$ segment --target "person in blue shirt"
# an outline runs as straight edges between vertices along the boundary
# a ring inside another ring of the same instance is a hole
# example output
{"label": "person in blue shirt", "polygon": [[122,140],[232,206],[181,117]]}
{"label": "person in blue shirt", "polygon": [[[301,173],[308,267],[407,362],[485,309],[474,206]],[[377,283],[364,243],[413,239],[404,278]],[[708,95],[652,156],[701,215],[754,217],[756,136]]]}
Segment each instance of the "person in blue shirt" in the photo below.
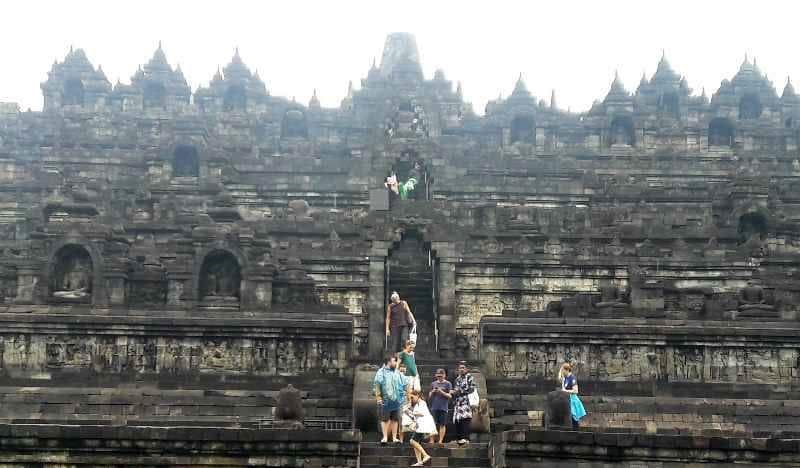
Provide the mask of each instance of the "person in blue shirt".
{"label": "person in blue shirt", "polygon": [[564,363],[561,368],[558,375],[561,383],[562,390],[570,394],[570,402],[572,426],[576,431],[579,427],[579,422],[586,414],[585,408],[578,396],[578,392],[579,390],[576,378],[572,371],[572,365],[569,363]]}
{"label": "person in blue shirt", "polygon": [[379,414],[381,422],[382,436],[381,444],[385,445],[391,435],[392,443],[400,443],[398,436],[398,431],[401,407],[405,400],[406,387],[405,379],[397,369],[398,362],[395,354],[391,354],[386,357],[383,365],[376,373],[374,380],[374,392],[379,408]]}
{"label": "person in blue shirt", "polygon": [[444,369],[440,368],[435,372],[435,380],[431,384],[431,389],[428,396],[430,404],[430,410],[437,427],[437,434],[432,434],[429,442],[434,443],[438,434],[438,443],[443,446],[446,432],[448,408],[451,398],[452,384],[446,380],[446,373]]}

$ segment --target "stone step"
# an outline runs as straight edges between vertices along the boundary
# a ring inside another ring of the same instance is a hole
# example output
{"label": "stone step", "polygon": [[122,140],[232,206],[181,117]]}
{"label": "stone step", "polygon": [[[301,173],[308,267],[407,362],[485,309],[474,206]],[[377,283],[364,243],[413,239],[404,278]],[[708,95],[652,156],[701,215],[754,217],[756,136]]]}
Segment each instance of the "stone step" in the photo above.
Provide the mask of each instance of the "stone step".
{"label": "stone step", "polygon": [[[425,465],[436,467],[450,467],[467,468],[490,467],[487,443],[472,443],[465,447],[461,447],[454,443],[449,443],[444,447],[423,442],[423,446],[432,459]],[[389,445],[383,446],[376,442],[362,442],[360,446],[360,467],[365,468],[372,467],[409,466],[416,462],[412,449],[407,442],[399,445]]]}
{"label": "stone step", "polygon": [[[478,458],[487,456],[488,450],[488,444],[484,443],[471,443],[464,447],[459,447],[453,443],[446,443],[444,448],[424,442],[423,446],[431,456],[441,457],[468,458]],[[407,454],[409,447],[408,442],[394,446],[390,445],[382,446],[374,442],[361,442],[361,454],[372,456],[401,456]]]}
{"label": "stone step", "polygon": [[[372,466],[376,467],[397,466],[407,467],[417,462],[412,453],[412,449],[408,447],[406,456],[388,457],[367,457],[361,456],[360,466],[364,468]],[[424,466],[432,467],[456,467],[461,468],[486,467],[490,466],[488,458],[459,458],[437,457],[432,456],[431,460]]]}

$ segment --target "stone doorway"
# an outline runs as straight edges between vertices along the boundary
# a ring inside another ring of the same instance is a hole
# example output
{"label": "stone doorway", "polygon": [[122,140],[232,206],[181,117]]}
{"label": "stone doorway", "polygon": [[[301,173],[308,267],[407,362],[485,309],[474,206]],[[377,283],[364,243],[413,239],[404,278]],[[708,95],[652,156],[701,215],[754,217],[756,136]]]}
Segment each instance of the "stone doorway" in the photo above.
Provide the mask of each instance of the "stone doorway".
{"label": "stone doorway", "polygon": [[404,233],[400,242],[396,243],[390,251],[387,259],[386,272],[386,304],[392,291],[397,291],[402,299],[407,301],[418,323],[417,359],[424,358],[429,358],[437,355],[438,345],[437,315],[434,284],[435,278],[434,270],[435,264],[430,247],[418,232],[413,231]]}

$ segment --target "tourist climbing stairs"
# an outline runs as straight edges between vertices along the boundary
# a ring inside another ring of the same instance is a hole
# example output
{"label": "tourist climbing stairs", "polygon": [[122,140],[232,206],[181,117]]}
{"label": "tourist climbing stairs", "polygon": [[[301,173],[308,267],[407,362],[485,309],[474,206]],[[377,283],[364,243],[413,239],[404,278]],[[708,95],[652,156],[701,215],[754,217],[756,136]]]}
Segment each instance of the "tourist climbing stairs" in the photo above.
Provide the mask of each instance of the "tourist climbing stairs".
{"label": "tourist climbing stairs", "polygon": [[[430,467],[487,468],[491,467],[488,455],[488,443],[473,443],[461,448],[456,443],[446,443],[444,449],[437,444],[425,444],[423,446],[432,458],[425,466]],[[416,459],[408,442],[402,444],[381,446],[379,442],[362,442],[360,450],[360,468],[408,467],[416,463]]]}

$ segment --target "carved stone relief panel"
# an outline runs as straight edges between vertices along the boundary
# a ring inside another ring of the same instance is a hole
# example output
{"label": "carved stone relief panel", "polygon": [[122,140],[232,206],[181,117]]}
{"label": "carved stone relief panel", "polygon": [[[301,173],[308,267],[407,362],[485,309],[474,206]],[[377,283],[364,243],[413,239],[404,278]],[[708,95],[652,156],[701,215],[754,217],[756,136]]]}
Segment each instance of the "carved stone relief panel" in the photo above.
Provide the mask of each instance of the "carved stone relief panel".
{"label": "carved stone relief panel", "polygon": [[800,350],[792,348],[697,346],[654,346],[619,344],[603,344],[581,345],[554,343],[529,344],[493,343],[483,345],[482,354],[486,359],[491,373],[503,377],[556,379],[558,370],[563,362],[571,362],[576,368],[576,374],[581,378],[604,381],[626,381],[631,382],[661,380],[696,382],[783,383],[800,383]]}
{"label": "carved stone relief panel", "polygon": [[348,351],[351,345],[349,334],[340,340],[311,340],[288,337],[258,340],[239,338],[195,338],[95,335],[54,335],[0,335],[0,368],[10,372],[51,372],[87,370],[95,373],[116,374],[134,373],[138,374],[153,373],[174,374],[202,373],[219,374],[248,373],[262,375],[298,375],[309,371],[330,374],[341,374],[348,366]]}

